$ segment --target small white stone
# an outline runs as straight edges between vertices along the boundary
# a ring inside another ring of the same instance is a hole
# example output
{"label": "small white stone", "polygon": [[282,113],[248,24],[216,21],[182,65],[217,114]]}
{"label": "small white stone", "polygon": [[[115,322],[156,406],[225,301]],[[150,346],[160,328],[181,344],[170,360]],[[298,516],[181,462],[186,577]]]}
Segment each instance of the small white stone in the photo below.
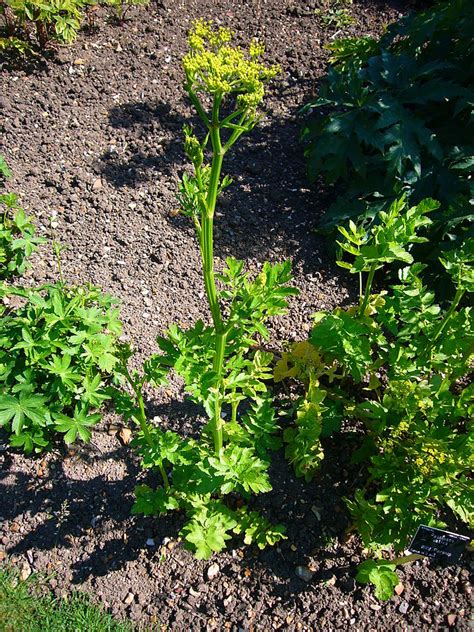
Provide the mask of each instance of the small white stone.
{"label": "small white stone", "polygon": [[220,571],[220,566],[216,563],[212,563],[207,570],[207,576],[209,580],[215,579],[214,578],[218,575]]}
{"label": "small white stone", "polygon": [[125,598],[124,600],[124,604],[129,605],[130,605],[134,602],[135,596],[133,593],[129,592]]}

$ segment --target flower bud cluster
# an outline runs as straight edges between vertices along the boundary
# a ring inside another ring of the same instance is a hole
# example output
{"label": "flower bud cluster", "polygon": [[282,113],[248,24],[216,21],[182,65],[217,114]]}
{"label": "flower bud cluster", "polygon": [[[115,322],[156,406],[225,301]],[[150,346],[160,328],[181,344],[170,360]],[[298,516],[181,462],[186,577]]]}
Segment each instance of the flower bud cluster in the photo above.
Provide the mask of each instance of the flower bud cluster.
{"label": "flower bud cluster", "polygon": [[183,64],[189,87],[195,92],[204,92],[222,97],[232,93],[237,94],[237,107],[246,110],[253,110],[259,105],[264,96],[264,85],[279,72],[279,68],[275,66],[268,66],[258,60],[264,52],[264,46],[255,40],[251,43],[248,51],[230,44],[232,37],[232,33],[229,29],[222,27],[215,29],[210,21],[198,20],[189,35],[189,42],[190,52],[183,58]]}

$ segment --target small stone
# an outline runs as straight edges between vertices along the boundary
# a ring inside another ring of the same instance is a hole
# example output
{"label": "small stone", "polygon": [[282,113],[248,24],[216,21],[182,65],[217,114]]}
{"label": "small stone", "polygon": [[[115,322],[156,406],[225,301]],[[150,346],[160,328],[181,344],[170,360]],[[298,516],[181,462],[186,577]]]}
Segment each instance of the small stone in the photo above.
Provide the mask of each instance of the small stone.
{"label": "small stone", "polygon": [[314,573],[304,566],[297,566],[295,570],[296,575],[301,579],[306,582],[310,582],[312,579],[314,575]]}
{"label": "small stone", "polygon": [[132,436],[132,432],[130,428],[124,427],[122,427],[119,432],[118,434],[124,445],[128,445],[130,443]]}
{"label": "small stone", "polygon": [[325,581],[325,584],[328,586],[334,586],[336,582],[337,579],[335,575],[332,575],[329,579]]}
{"label": "small stone", "polygon": [[430,615],[427,613],[422,613],[420,618],[421,618],[422,621],[430,624],[432,623],[432,619]]}
{"label": "small stone", "polygon": [[405,588],[403,584],[403,583],[400,582],[394,589],[395,594],[399,596],[403,593]]}
{"label": "small stone", "polygon": [[82,58],[78,58],[73,61],[74,66],[75,65],[84,65],[85,62],[84,61]]}
{"label": "small stone", "polygon": [[464,582],[461,584],[461,588],[465,595],[470,595],[472,591],[472,588],[469,582]]}
{"label": "small stone", "polygon": [[131,210],[132,210],[136,209],[137,205],[135,202],[131,202],[128,204],[128,208]]}
{"label": "small stone", "polygon": [[96,178],[98,179],[95,179],[92,185],[92,189],[95,191],[102,189],[103,186],[101,178]]}
{"label": "small stone", "polygon": [[402,601],[400,604],[398,609],[401,614],[405,614],[408,612],[409,606],[407,602],[406,601]]}
{"label": "small stone", "polygon": [[31,574],[31,569],[30,565],[26,562],[25,562],[22,567],[20,573],[20,577],[21,581],[25,581]]}
{"label": "small stone", "polygon": [[218,564],[216,563],[212,563],[207,570],[207,578],[210,580],[214,579],[220,572],[220,568]]}
{"label": "small stone", "polygon": [[455,614],[448,614],[447,617],[448,626],[452,628],[455,624],[457,617],[457,615]]}
{"label": "small stone", "polygon": [[375,611],[376,612],[382,609],[380,605],[375,603],[371,603],[369,606],[371,610]]}
{"label": "small stone", "polygon": [[127,606],[132,604],[133,603],[135,599],[135,595],[133,593],[129,592],[125,598],[123,602],[123,603],[127,605]]}
{"label": "small stone", "polygon": [[146,541],[146,546],[150,547],[154,547],[155,546],[155,542],[153,538],[148,538]]}

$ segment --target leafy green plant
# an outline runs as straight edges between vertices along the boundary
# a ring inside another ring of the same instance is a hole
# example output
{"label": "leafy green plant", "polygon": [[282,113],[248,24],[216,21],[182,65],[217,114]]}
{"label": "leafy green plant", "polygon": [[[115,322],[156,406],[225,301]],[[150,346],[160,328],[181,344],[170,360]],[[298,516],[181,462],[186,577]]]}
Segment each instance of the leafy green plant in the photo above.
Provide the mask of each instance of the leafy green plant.
{"label": "leafy green plant", "polygon": [[375,595],[378,599],[387,600],[393,596],[393,592],[399,581],[399,577],[395,571],[396,565],[383,562],[377,562],[373,560],[365,560],[359,567],[356,580],[362,584],[371,583],[375,588]]}
{"label": "leafy green plant", "polygon": [[[277,72],[277,67],[267,67],[259,60],[264,48],[254,41],[247,52],[230,44],[232,33],[226,28],[213,29],[211,22],[199,20],[189,35],[190,50],[183,61],[186,78],[185,89],[204,126],[202,141],[189,126],[185,127],[185,151],[193,166],[193,174],[185,173],[179,190],[179,200],[183,214],[193,220],[200,248],[205,289],[212,319],[211,326],[200,320],[188,330],[172,326],[167,336],[157,339],[162,352],[145,363],[142,372],[130,372],[126,365],[131,350],[123,347],[121,369],[133,392],[131,403],[122,393],[118,398],[118,406],[139,423],[141,429],[136,441],[144,466],[159,469],[164,485],[154,490],[145,485],[136,489],[137,499],[133,512],[149,515],[182,508],[188,517],[181,534],[187,546],[203,559],[222,549],[233,534],[243,534],[246,543],[254,542],[261,547],[283,538],[283,528],[271,526],[265,518],[247,508],[246,502],[250,495],[270,491],[268,450],[278,446],[276,417],[266,383],[271,377],[272,354],[258,348],[258,341],[270,336],[264,321],[285,311],[287,297],[297,291],[287,286],[291,278],[289,262],[275,264],[265,263],[261,272],[253,279],[244,270],[244,262],[229,258],[220,274],[215,273],[213,225],[218,194],[232,182],[229,177],[221,174],[224,157],[242,135],[252,130],[261,117],[256,110],[263,98],[265,85]],[[142,392],[147,384],[160,384],[172,368],[184,379],[185,388],[194,400],[202,405],[209,419],[198,440],[185,439],[170,431],[165,432],[147,422]],[[210,112],[206,110],[208,101],[212,104]],[[230,494],[230,503],[223,502]]]}
{"label": "leafy green plant", "polygon": [[337,30],[341,30],[356,23],[356,21],[347,8],[338,7],[339,5],[344,3],[337,3],[337,6],[331,6],[323,8],[319,8],[314,11],[315,14],[325,27]]}
{"label": "leafy green plant", "polygon": [[[12,193],[0,193],[0,280],[23,274],[28,266],[28,259],[44,240],[36,235],[35,227],[31,220],[20,206],[16,195]],[[0,174],[5,178],[10,177],[11,174],[4,159],[0,155]]]}
{"label": "leafy green plant", "polygon": [[6,29],[12,37],[15,33],[23,34],[22,39],[28,40],[29,24],[34,25],[36,40],[40,47],[44,48],[54,40],[62,43],[69,44],[76,38],[84,16],[84,10],[87,4],[87,0],[50,0],[46,2],[35,0],[4,0],[4,8],[3,12]]}
{"label": "leafy green plant", "polygon": [[[297,413],[295,425],[285,431],[286,453],[293,463],[297,474],[311,479],[324,456],[320,438],[340,429],[343,419],[350,419],[365,424],[365,434],[362,444],[353,456],[353,461],[367,463],[369,476],[366,486],[346,502],[357,530],[365,547],[379,554],[385,549],[403,552],[420,524],[444,528],[448,515],[472,526],[474,518],[471,474],[473,463],[472,411],[474,390],[468,379],[474,353],[474,331],[471,307],[462,305],[465,297],[474,290],[474,240],[470,239],[440,259],[456,290],[449,306],[443,310],[435,301],[435,295],[422,282],[425,266],[412,260],[411,247],[423,239],[417,232],[429,230],[431,221],[426,214],[435,212],[438,204],[429,199],[410,209],[403,198],[393,204],[388,212],[381,212],[377,222],[369,230],[350,221],[348,228],[340,227],[341,265],[361,278],[359,305],[346,309],[336,308],[332,313],[318,312],[308,341],[300,343],[282,356],[275,368],[274,379],[300,379],[306,386],[306,393],[293,405]],[[375,584],[380,595],[387,595],[395,578],[385,567],[387,562],[372,563],[363,567],[360,577]],[[399,284],[377,294],[372,294],[375,271],[395,262],[399,267]]]}
{"label": "leafy green plant", "polygon": [[3,156],[0,153],[0,177],[4,179],[11,177],[11,172]]}
{"label": "leafy green plant", "polygon": [[472,228],[473,177],[472,138],[474,134],[471,112],[474,59],[474,4],[469,0],[455,0],[441,3],[419,14],[413,14],[390,26],[379,41],[366,37],[339,41],[330,44],[333,66],[322,83],[318,98],[303,108],[306,113],[316,112],[305,124],[303,134],[310,178],[322,176],[330,184],[343,185],[343,191],[329,209],[320,225],[322,230],[328,231],[350,218],[358,217],[369,222],[377,220],[379,210],[386,210],[394,200],[405,192],[414,206],[427,196],[440,200],[440,207],[432,215],[429,247],[418,250],[418,258],[437,263],[432,245],[438,243],[446,250],[463,241]]}
{"label": "leafy green plant", "polygon": [[125,21],[126,15],[132,6],[147,6],[151,0],[105,0],[105,4],[113,8],[117,16],[117,18],[121,23]]}
{"label": "leafy green plant", "polygon": [[0,287],[0,311],[0,425],[10,433],[10,445],[23,449],[27,453],[40,451],[47,447],[55,433],[64,433],[65,443],[71,443],[79,437],[86,442],[90,437],[90,427],[100,419],[100,414],[91,410],[99,409],[108,396],[105,390],[105,380],[112,372],[117,361],[116,350],[116,337],[122,331],[114,299],[92,286],[78,287],[66,287],[62,283],[32,288],[13,287],[4,283]]}

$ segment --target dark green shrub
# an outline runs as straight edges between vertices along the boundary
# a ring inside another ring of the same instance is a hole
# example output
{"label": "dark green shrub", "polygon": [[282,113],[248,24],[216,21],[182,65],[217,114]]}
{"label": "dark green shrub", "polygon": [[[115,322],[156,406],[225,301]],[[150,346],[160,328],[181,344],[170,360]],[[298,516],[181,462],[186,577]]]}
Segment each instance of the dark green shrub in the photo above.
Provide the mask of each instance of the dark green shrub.
{"label": "dark green shrub", "polygon": [[321,85],[318,98],[304,108],[311,113],[303,132],[309,174],[312,179],[321,176],[330,184],[340,185],[341,192],[324,217],[320,228],[330,230],[348,218],[357,218],[373,221],[380,209],[387,209],[392,201],[404,193],[413,205],[428,197],[440,200],[440,208],[432,214],[429,251],[433,252],[433,245],[442,242],[444,248],[465,237],[473,218],[474,181],[472,177],[474,162],[474,120],[471,113],[474,96],[474,3],[469,0],[450,0],[422,13],[409,16],[390,26],[379,42],[369,38],[341,40],[331,45],[333,65]]}

